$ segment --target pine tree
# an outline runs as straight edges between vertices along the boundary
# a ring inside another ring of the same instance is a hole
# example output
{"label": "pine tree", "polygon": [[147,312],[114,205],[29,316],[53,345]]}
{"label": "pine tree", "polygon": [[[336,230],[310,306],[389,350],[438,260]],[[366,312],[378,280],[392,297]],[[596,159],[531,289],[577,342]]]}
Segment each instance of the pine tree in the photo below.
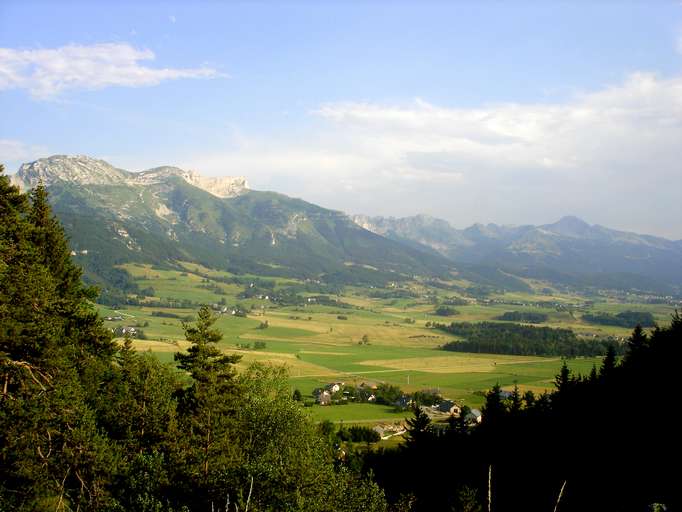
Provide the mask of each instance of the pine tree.
{"label": "pine tree", "polygon": [[560,372],[555,378],[555,382],[554,383],[559,395],[568,391],[572,388],[575,383],[575,379],[571,371],[568,367],[566,360],[563,360]]}
{"label": "pine tree", "polygon": [[431,420],[421,407],[415,405],[413,408],[413,418],[407,419],[407,435],[406,440],[407,446],[412,448],[421,447],[431,439]]}
{"label": "pine tree", "polygon": [[[111,338],[102,325],[79,279],[80,273],[68,257],[69,251],[61,226],[53,219],[44,190],[36,192],[31,199],[11,185],[0,169],[0,309],[0,381],[3,385],[0,400],[0,495],[11,497],[10,509],[56,508],[97,508],[107,500],[107,483],[117,471],[116,450],[99,430],[89,397],[98,390],[84,383],[82,378],[95,352],[92,347],[111,348]],[[100,351],[98,365],[107,363],[109,351]]]}
{"label": "pine tree", "polygon": [[233,367],[241,358],[241,356],[224,354],[215,346],[222,338],[222,334],[219,330],[211,328],[217,319],[207,306],[202,306],[198,313],[196,325],[183,323],[186,340],[192,343],[186,354],[179,352],[175,354],[175,360],[179,362],[178,367],[188,372],[196,382],[205,382],[213,377],[221,381],[233,379],[235,373]]}
{"label": "pine tree", "polygon": [[639,324],[634,329],[632,334],[628,340],[628,350],[625,355],[622,363],[627,366],[636,366],[642,363],[645,356],[650,345],[650,339]]}
{"label": "pine tree", "polygon": [[501,398],[501,389],[499,384],[495,384],[491,390],[486,395],[486,401],[482,411],[484,424],[488,425],[488,426],[496,423],[504,417],[507,411],[505,406]]}
{"label": "pine tree", "polygon": [[522,406],[522,402],[520,392],[517,384],[515,384],[512,392],[509,398],[509,409],[510,413],[515,414],[520,413]]}
{"label": "pine tree", "polygon": [[609,378],[613,373],[616,366],[616,353],[615,349],[612,344],[607,347],[607,352],[602,362],[599,374],[600,378]]}
{"label": "pine tree", "polygon": [[599,374],[597,370],[596,365],[593,364],[592,368],[591,368],[589,376],[587,380],[589,382],[596,382],[598,379]]}
{"label": "pine tree", "polygon": [[183,433],[180,443],[181,456],[184,462],[184,470],[189,481],[208,496],[215,490],[215,479],[217,474],[228,470],[239,456],[240,448],[232,442],[238,427],[237,414],[239,407],[240,387],[237,381],[234,366],[242,357],[235,355],[224,355],[216,346],[222,337],[222,333],[212,327],[217,319],[206,305],[200,309],[195,325],[183,324],[186,339],[192,343],[186,354],[176,353],[175,358],[180,368],[188,372],[193,380],[192,385],[180,394],[180,417]]}

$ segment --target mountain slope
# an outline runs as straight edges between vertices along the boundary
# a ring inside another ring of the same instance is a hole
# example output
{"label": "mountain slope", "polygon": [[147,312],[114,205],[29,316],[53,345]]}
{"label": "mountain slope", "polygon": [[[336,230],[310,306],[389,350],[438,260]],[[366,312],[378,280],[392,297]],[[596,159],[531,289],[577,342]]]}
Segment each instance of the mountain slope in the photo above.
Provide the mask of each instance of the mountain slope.
{"label": "mountain slope", "polygon": [[346,215],[276,193],[249,190],[244,178],[208,178],[173,167],[161,167],[138,173],[117,169],[105,162],[87,157],[58,155],[21,166],[13,181],[24,188],[30,188],[41,182],[46,185],[55,212],[63,223],[81,263],[94,276],[111,281],[110,269],[117,263],[134,261],[160,264],[175,261],[193,261],[212,267],[242,272],[315,278],[323,274],[334,273],[352,281],[369,272],[379,279],[399,279],[401,274],[435,275],[447,272],[450,263],[442,256],[404,245],[361,228]]}
{"label": "mountain slope", "polygon": [[365,228],[393,239],[423,245],[457,263],[472,263],[499,266],[518,275],[574,284],[615,287],[657,288],[682,285],[682,243],[657,237],[614,230],[598,225],[591,225],[575,217],[565,217],[552,224],[536,226],[529,225],[516,227],[477,224],[462,230],[455,229],[446,221],[421,215],[399,219],[378,217],[355,216],[354,220]]}

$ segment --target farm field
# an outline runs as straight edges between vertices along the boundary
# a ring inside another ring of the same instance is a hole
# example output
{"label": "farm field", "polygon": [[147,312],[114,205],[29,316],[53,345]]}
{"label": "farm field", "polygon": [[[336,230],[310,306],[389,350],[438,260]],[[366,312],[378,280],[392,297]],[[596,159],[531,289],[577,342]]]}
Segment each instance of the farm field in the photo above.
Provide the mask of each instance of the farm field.
{"label": "farm field", "polygon": [[[584,303],[580,296],[497,295],[492,303],[473,303],[454,307],[460,314],[448,317],[434,315],[435,303],[446,299],[452,292],[412,283],[400,285],[414,296],[409,298],[372,298],[367,290],[348,286],[340,295],[324,294],[339,303],[322,305],[311,299],[302,305],[282,305],[257,296],[246,298],[244,292],[252,287],[249,276],[239,276],[238,282],[229,282],[234,276],[188,264],[184,271],[156,269],[148,265],[129,264],[124,267],[135,277],[140,288],[152,288],[154,293],[139,305],[99,306],[101,315],[113,319],[105,322],[111,329],[133,326],[142,333],[135,343],[137,350],[149,350],[164,362],[173,363],[173,353],[187,349],[181,323],[192,318],[201,303],[212,304],[218,309],[225,309],[215,324],[224,335],[219,347],[224,351],[242,355],[241,368],[256,361],[287,366],[292,389],[299,389],[307,402],[311,402],[313,390],[333,381],[356,385],[390,383],[407,392],[436,388],[444,397],[457,400],[471,407],[481,407],[484,392],[498,382],[506,390],[514,387],[539,393],[550,389],[561,364],[561,358],[448,352],[439,349],[441,345],[456,338],[446,333],[425,327],[428,322],[448,323],[452,321],[490,321],[507,311],[543,312],[549,316],[543,325],[573,329],[578,335],[628,337],[630,329],[589,324],[581,320],[582,310],[563,307],[551,308],[534,305],[542,301],[568,305]],[[407,415],[390,407],[366,403],[308,407],[313,418],[338,422],[365,422],[394,421]],[[605,302],[593,304],[589,310],[613,313],[633,309],[651,312],[660,323],[674,312],[671,306]],[[574,372],[587,374],[600,358],[577,358],[567,362]],[[270,279],[270,295],[304,283],[290,279]],[[191,308],[160,307],[168,299],[192,301]],[[300,291],[304,297],[319,297],[320,293]],[[236,308],[246,311],[245,317],[230,314]]]}

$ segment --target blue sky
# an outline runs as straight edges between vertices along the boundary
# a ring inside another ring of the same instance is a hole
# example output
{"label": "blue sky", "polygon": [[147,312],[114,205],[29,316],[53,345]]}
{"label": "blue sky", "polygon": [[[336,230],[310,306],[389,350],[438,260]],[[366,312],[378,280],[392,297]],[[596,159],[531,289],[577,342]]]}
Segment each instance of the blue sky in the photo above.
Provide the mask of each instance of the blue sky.
{"label": "blue sky", "polygon": [[0,158],[12,173],[24,162],[57,153],[89,154],[133,171],[169,163],[213,175],[246,175],[253,188],[275,190],[347,212],[401,216],[422,213],[443,217],[460,228],[474,222],[514,224],[550,222],[570,213],[612,227],[681,238],[679,188],[682,169],[682,8],[681,2],[526,2],[407,2],[195,3],[134,2],[41,2],[4,0],[0,7]]}

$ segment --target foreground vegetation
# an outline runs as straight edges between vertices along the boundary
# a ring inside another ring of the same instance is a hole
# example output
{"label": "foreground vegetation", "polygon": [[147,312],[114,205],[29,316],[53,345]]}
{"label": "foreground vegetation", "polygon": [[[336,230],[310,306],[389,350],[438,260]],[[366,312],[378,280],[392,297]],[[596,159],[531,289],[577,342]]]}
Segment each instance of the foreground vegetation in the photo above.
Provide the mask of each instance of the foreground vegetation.
{"label": "foreground vegetation", "polygon": [[214,317],[207,307],[200,310],[197,323],[184,327],[189,349],[176,355],[182,375],[150,356],[134,352],[131,340],[118,347],[90,302],[94,291],[82,286],[80,270],[72,264],[61,228],[51,215],[42,186],[35,189],[29,200],[0,176],[0,247],[2,251],[0,311],[0,510],[105,510],[110,511],[239,510],[385,510],[382,490],[345,467],[335,465],[331,446],[292,398],[283,371],[272,366],[252,365],[238,376],[233,368],[239,357],[224,355],[216,346],[222,335],[213,328]]}
{"label": "foreground vegetation", "polygon": [[372,473],[385,491],[390,502],[410,503],[410,510],[483,510],[484,505],[493,510],[629,511],[678,510],[682,502],[677,472],[671,464],[670,450],[677,446],[681,424],[675,403],[677,370],[682,352],[682,317],[675,314],[670,327],[657,329],[649,336],[638,326],[628,339],[625,356],[619,363],[613,350],[606,355],[599,367],[586,376],[576,376],[564,365],[556,376],[554,393],[539,395],[514,391],[505,399],[496,385],[486,395],[482,424],[474,429],[453,418],[446,428],[433,423],[418,409],[411,421],[407,443],[399,448],[368,453],[364,459],[365,470]]}

